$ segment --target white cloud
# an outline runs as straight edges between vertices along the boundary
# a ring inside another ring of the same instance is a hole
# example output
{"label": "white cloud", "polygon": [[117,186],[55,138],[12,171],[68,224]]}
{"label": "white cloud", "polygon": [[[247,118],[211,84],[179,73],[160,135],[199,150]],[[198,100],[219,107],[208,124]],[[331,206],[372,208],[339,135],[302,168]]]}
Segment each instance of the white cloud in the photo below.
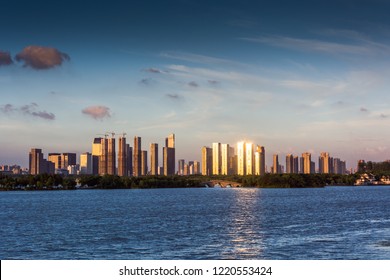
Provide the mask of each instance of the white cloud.
{"label": "white cloud", "polygon": [[327,34],[339,35],[347,33],[349,37],[355,39],[354,42],[348,43],[343,43],[313,39],[296,38],[285,36],[267,36],[240,38],[243,40],[263,44],[269,45],[282,48],[291,49],[302,51],[318,52],[332,54],[336,55],[337,54],[364,55],[374,56],[379,54],[386,55],[390,54],[390,47],[384,44],[367,39],[363,39],[363,36],[352,31],[334,31],[332,32],[328,31]]}

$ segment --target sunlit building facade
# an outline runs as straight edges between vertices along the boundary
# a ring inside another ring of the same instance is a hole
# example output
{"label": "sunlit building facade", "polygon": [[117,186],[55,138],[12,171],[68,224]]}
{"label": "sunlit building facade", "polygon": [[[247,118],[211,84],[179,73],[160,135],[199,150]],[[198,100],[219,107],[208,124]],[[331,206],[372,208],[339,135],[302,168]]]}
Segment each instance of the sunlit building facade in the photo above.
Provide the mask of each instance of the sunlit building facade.
{"label": "sunlit building facade", "polygon": [[141,137],[134,136],[133,156],[133,175],[136,176],[140,176],[142,167],[141,166],[141,156],[142,158],[141,151]]}
{"label": "sunlit building facade", "polygon": [[237,174],[240,175],[246,175],[246,143],[242,141],[237,143]]}
{"label": "sunlit building facade", "polygon": [[311,157],[311,153],[307,152],[302,154],[303,162],[303,173],[306,174],[311,174],[313,165],[312,167]]}
{"label": "sunlit building facade", "polygon": [[127,150],[126,138],[124,137],[119,137],[118,142],[118,176],[128,176],[128,169],[127,162],[128,164],[127,155],[128,155]]}
{"label": "sunlit building facade", "polygon": [[163,149],[163,161],[164,175],[174,175],[175,173],[175,134],[170,134],[165,140],[165,146]]}
{"label": "sunlit building facade", "polygon": [[221,175],[230,175],[229,165],[230,153],[229,144],[221,144],[220,148],[221,154]]}
{"label": "sunlit building facade", "polygon": [[88,152],[87,152],[80,154],[80,174],[92,174],[93,172],[92,154]]}
{"label": "sunlit building facade", "polygon": [[216,143],[212,143],[212,163],[213,161],[212,168],[212,174],[215,175],[221,175],[222,165],[222,164],[221,143],[220,143],[214,142]]}

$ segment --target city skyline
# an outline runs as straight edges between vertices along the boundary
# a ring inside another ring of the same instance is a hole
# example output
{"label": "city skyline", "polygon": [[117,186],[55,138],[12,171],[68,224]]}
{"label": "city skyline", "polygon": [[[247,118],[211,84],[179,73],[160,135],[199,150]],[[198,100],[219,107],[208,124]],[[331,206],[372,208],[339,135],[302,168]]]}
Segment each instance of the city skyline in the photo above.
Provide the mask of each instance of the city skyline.
{"label": "city skyline", "polygon": [[[201,161],[200,147],[214,143],[235,143],[242,141],[258,143],[267,149],[266,165],[270,168],[273,154],[279,154],[279,163],[284,164],[285,155],[311,152],[313,162],[324,150],[347,161],[347,169],[354,168],[359,159],[382,161],[390,158],[389,130],[390,112],[388,108],[390,36],[390,20],[387,15],[390,5],[384,1],[272,1],[210,1],[170,0],[163,3],[152,1],[114,1],[109,4],[69,1],[59,14],[55,5],[46,1],[29,2],[25,1],[3,3],[2,8],[5,12],[0,19],[2,40],[0,47],[0,164],[18,164],[26,168],[31,147],[41,148],[48,152],[68,151],[79,155],[90,150],[89,140],[106,131],[126,132],[130,135],[141,135],[143,143],[158,143],[160,156],[165,144],[162,140],[173,130],[178,137],[175,158]],[[143,156],[150,160],[150,154]]]}
{"label": "city skyline", "polygon": [[[212,142],[212,148],[204,146],[200,149],[201,161],[188,159],[179,159],[176,169],[175,133],[165,138],[165,146],[162,151],[162,160],[158,161],[158,143],[150,143],[149,148],[150,159],[148,159],[148,150],[142,150],[142,137],[134,136],[134,150],[139,150],[138,157],[133,151],[133,147],[126,143],[126,133],[118,137],[119,142],[117,148],[115,133],[111,132],[111,137],[106,133],[104,138],[94,138],[91,147],[91,152],[84,152],[77,157],[77,153],[62,152],[48,152],[46,158],[42,148],[31,148],[29,155],[29,168],[27,169],[30,174],[53,173],[65,175],[69,174],[73,175],[80,174],[132,176],[155,175],[189,175],[193,174],[214,175],[263,175],[267,173],[296,173],[347,174],[354,173],[357,169],[346,170],[346,162],[337,157],[333,157],[327,152],[321,152],[316,163],[315,156],[308,152],[304,152],[301,157],[290,154],[286,155],[285,165],[279,163],[278,154],[272,154],[272,166],[266,166],[266,147],[244,141],[238,142],[234,145]],[[23,170],[18,166],[13,166],[17,175]],[[134,167],[138,165],[139,171]]]}

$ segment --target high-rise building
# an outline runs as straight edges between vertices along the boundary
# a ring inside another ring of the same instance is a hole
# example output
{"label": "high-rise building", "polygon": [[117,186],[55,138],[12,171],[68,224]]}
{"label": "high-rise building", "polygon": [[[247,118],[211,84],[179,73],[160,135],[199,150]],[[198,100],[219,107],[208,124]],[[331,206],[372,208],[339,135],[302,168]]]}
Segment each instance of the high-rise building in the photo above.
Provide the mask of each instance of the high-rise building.
{"label": "high-rise building", "polygon": [[293,159],[293,173],[298,174],[299,172],[299,158],[298,156],[294,156]]}
{"label": "high-rise building", "polygon": [[202,146],[202,175],[211,175],[212,173],[212,149],[208,147],[204,146],[203,148]]}
{"label": "high-rise building", "polygon": [[174,175],[175,173],[175,134],[171,134],[166,138],[165,142],[165,146],[163,149],[163,161],[164,175]]}
{"label": "high-rise building", "polygon": [[46,173],[45,165],[43,156],[42,149],[40,149],[32,148],[29,154],[29,168],[30,174],[35,175]]}
{"label": "high-rise building", "polygon": [[92,143],[92,174],[96,175],[99,174],[99,167],[100,157],[102,153],[101,144],[101,140],[102,138],[98,137],[100,138],[94,138],[93,142]]}
{"label": "high-rise building", "polygon": [[194,166],[193,174],[200,174],[200,162],[198,161],[194,161],[193,168]]}
{"label": "high-rise building", "polygon": [[92,158],[92,154],[88,152],[87,152],[80,154],[80,174],[92,174],[93,170]]}
{"label": "high-rise building", "polygon": [[115,142],[115,138],[113,137],[106,140],[108,140],[107,146],[108,150],[107,157],[107,174],[114,175],[116,174],[116,155]]}
{"label": "high-rise building", "polygon": [[212,174],[215,175],[219,175],[221,174],[222,164],[221,145],[221,143],[214,142],[216,143],[212,143],[212,158],[213,156],[212,165]]}
{"label": "high-rise building", "polygon": [[312,171],[311,154],[308,152],[302,154],[303,162],[303,173],[306,174],[311,174],[312,172]]}
{"label": "high-rise building", "polygon": [[228,174],[236,174],[237,170],[237,158],[235,154],[235,150],[234,147],[229,146],[229,155],[228,157],[229,159]]}
{"label": "high-rise building", "polygon": [[127,176],[133,176],[133,148],[128,144],[126,144],[127,156]]}
{"label": "high-rise building", "polygon": [[184,174],[184,170],[185,160],[183,159],[179,159],[178,162],[178,175],[186,175]]}
{"label": "high-rise building", "polygon": [[146,150],[142,150],[141,153],[141,175],[147,175],[148,173],[147,155],[147,151]]}
{"label": "high-rise building", "polygon": [[221,175],[229,175],[231,174],[229,168],[230,150],[229,144],[222,144],[220,145],[221,159]]}
{"label": "high-rise building", "polygon": [[256,145],[255,160],[255,169],[254,174],[257,175],[264,175],[265,173],[265,150],[263,146]]}
{"label": "high-rise building", "polygon": [[183,167],[182,175],[186,175],[184,176],[190,175],[190,168],[188,164],[184,164]]}
{"label": "high-rise building", "polygon": [[66,169],[69,165],[76,165],[76,153],[63,153],[61,157],[61,162],[62,168]]}
{"label": "high-rise building", "polygon": [[240,175],[246,175],[246,143],[242,141],[237,143],[237,174]]}
{"label": "high-rise building", "polygon": [[254,144],[250,143],[245,143],[246,162],[246,175],[253,175],[254,173],[254,166],[255,168],[254,159]]}
{"label": "high-rise building", "polygon": [[345,161],[341,161],[339,158],[335,158],[333,159],[333,163],[334,171],[332,171],[336,174],[345,174],[346,172],[346,163]]}
{"label": "high-rise building", "polygon": [[49,161],[54,163],[55,169],[62,169],[62,157],[60,153],[49,153],[48,156],[48,161]]}
{"label": "high-rise building", "polygon": [[108,139],[106,138],[101,138],[101,153],[99,157],[99,175],[103,175],[108,174],[108,168],[107,170],[108,164],[107,165],[108,157]]}
{"label": "high-rise building", "polygon": [[119,137],[118,148],[118,176],[128,176],[128,158],[127,160],[128,152],[128,147],[126,143],[126,138],[124,137]]}
{"label": "high-rise building", "polygon": [[141,174],[141,137],[139,137],[135,136],[134,139],[133,160],[133,170],[134,176],[140,176]]}
{"label": "high-rise building", "polygon": [[325,152],[321,152],[319,159],[319,173],[324,174],[328,174],[332,173],[332,172],[331,168],[333,164],[331,164],[331,159],[329,155],[329,153]]}
{"label": "high-rise building", "polygon": [[53,162],[45,160],[43,156],[42,149],[40,149],[32,148],[29,154],[29,168],[30,174],[35,175],[43,174],[46,173],[50,174],[54,174],[55,168],[55,166]]}
{"label": "high-rise building", "polygon": [[275,154],[273,156],[273,162],[272,173],[277,174],[279,173],[280,169],[279,165],[278,156],[279,155]]}
{"label": "high-rise building", "polygon": [[286,157],[286,173],[294,173],[294,156],[291,154],[287,154]]}
{"label": "high-rise building", "polygon": [[151,143],[150,146],[150,159],[151,171],[151,175],[158,175],[158,144],[156,143]]}

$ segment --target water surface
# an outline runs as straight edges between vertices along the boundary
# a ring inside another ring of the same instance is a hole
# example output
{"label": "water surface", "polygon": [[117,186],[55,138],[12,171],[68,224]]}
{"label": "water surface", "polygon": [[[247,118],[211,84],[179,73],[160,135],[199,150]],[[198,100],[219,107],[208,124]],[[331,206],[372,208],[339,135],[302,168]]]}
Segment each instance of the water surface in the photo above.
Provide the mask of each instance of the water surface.
{"label": "water surface", "polygon": [[30,192],[0,192],[0,259],[7,259],[390,259],[390,187],[381,186],[371,187],[329,187],[321,189],[254,189],[250,188],[230,189],[162,189],[136,190],[93,190]]}

